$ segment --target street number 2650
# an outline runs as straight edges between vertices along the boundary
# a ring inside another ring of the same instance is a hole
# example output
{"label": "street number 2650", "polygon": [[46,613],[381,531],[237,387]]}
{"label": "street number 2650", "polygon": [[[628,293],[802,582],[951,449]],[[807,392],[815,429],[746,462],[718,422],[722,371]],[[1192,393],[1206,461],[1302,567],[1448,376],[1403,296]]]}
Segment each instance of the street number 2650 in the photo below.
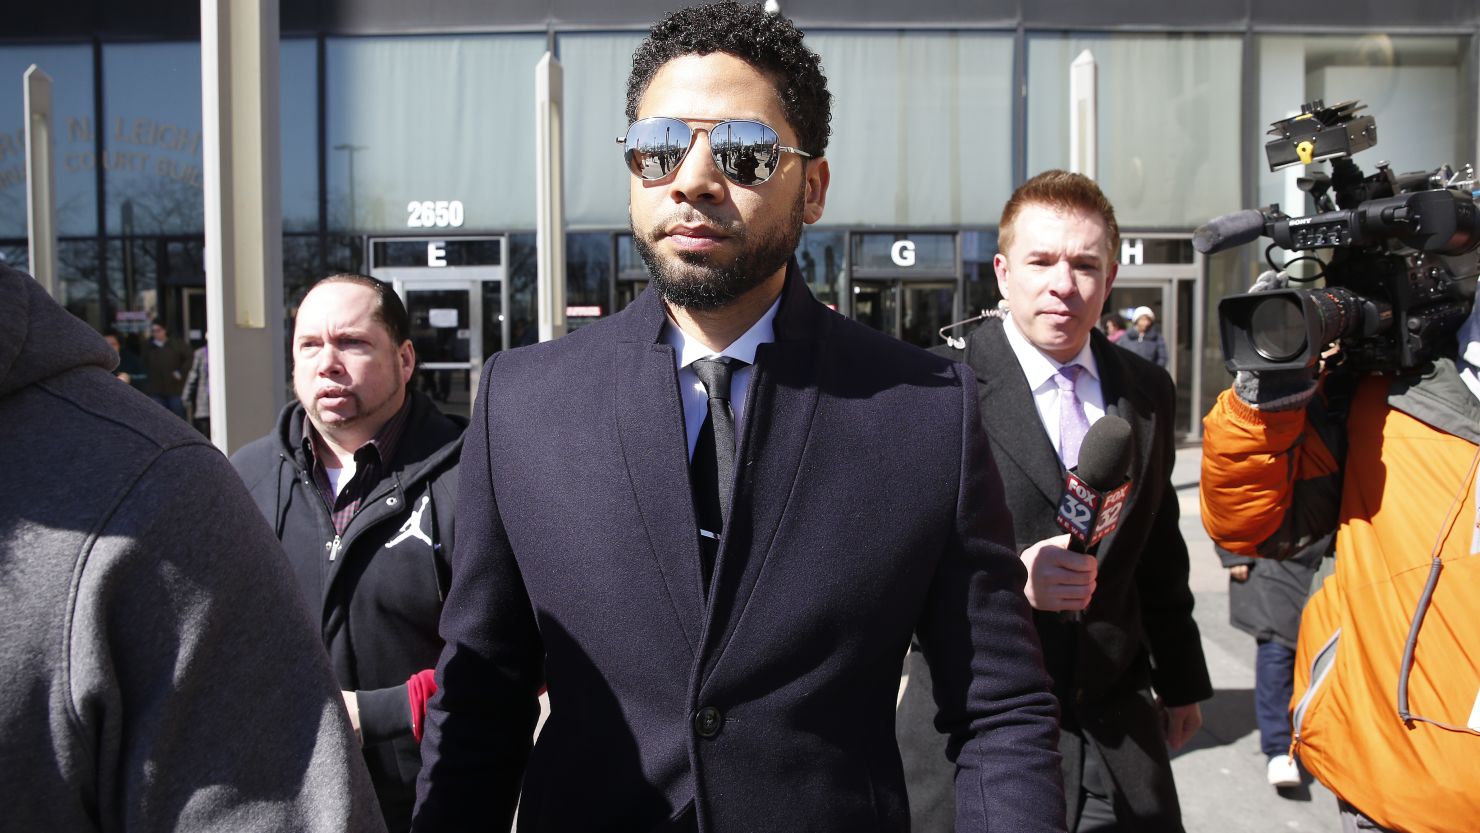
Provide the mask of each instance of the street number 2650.
{"label": "street number 2650", "polygon": [[460,227],[464,224],[464,206],[460,200],[442,200],[432,201],[412,201],[407,204],[408,215],[407,226],[411,228],[431,228]]}

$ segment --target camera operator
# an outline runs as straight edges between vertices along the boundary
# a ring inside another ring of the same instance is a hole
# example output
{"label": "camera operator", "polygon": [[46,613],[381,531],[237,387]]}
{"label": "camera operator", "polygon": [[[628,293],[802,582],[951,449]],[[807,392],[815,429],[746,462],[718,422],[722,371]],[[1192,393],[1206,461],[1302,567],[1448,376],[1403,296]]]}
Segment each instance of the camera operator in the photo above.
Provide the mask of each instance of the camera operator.
{"label": "camera operator", "polygon": [[[1480,509],[1475,488],[1480,442],[1480,322],[1473,310],[1458,333],[1458,349],[1405,373],[1360,376],[1337,369],[1241,371],[1204,420],[1202,508],[1204,522],[1215,543],[1237,554],[1286,558],[1336,529],[1334,574],[1318,580],[1303,615],[1296,658],[1292,754],[1340,799],[1344,831],[1373,829],[1427,833],[1472,832],[1480,815]],[[1276,288],[1279,276],[1266,272],[1254,289]]]}

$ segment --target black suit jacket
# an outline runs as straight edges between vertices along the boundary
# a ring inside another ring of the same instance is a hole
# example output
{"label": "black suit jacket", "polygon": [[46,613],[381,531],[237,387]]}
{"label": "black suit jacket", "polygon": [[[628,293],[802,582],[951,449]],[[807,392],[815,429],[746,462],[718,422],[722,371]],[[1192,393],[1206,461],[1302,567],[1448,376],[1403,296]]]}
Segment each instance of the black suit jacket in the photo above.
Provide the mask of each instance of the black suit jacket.
{"label": "black suit jacket", "polygon": [[[1211,686],[1193,612],[1187,548],[1178,526],[1178,500],[1169,478],[1175,461],[1173,426],[1175,408],[1173,384],[1164,369],[1113,345],[1095,330],[1091,342],[1107,412],[1124,418],[1133,430],[1132,487],[1118,528],[1099,544],[1097,589],[1080,625],[1069,624],[1062,614],[1034,611],[1034,619],[1064,712],[1063,751],[1071,830],[1075,822],[1085,740],[1095,743],[1115,783],[1117,803],[1134,821],[1130,829],[1141,831],[1181,831],[1180,813],[1156,708],[1149,687],[1168,705],[1188,705],[1211,697]],[[937,349],[940,354],[965,361],[975,372],[983,422],[1005,487],[1018,551],[1063,532],[1055,520],[1066,476],[1038,413],[1027,380],[1008,342],[1002,320],[989,320],[971,333],[964,350]]]}
{"label": "black suit jacket", "polygon": [[[415,830],[507,830],[518,798],[521,830],[904,831],[909,823],[893,720],[901,660],[915,628],[934,657],[941,712],[959,753],[962,830],[1062,830],[1063,820],[1055,711],[1023,593],[1024,570],[1007,545],[1012,535],[965,369],[842,318],[811,297],[793,262],[775,321],[776,342],[759,348],[740,434],[734,502],[706,604],[673,349],[662,342],[665,308],[651,289],[621,313],[556,341],[498,355],[487,364],[462,460],[454,574],[441,629],[447,645],[438,668],[441,689],[430,704]],[[531,751],[538,687],[547,680],[552,713]]]}

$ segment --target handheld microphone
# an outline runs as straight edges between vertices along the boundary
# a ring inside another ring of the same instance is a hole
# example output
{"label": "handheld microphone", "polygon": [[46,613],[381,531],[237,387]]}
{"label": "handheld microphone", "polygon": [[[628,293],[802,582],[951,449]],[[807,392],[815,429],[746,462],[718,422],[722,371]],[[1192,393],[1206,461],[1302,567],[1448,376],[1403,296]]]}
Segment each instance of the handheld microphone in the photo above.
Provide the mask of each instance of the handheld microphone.
{"label": "handheld microphone", "polygon": [[1192,241],[1193,247],[1202,254],[1213,254],[1257,239],[1264,234],[1269,219],[1262,211],[1255,209],[1247,209],[1217,217],[1196,229]]}
{"label": "handheld microphone", "polygon": [[[1117,527],[1131,484],[1128,474],[1132,455],[1132,433],[1129,424],[1121,417],[1106,414],[1092,425],[1082,441],[1077,468],[1067,473],[1064,493],[1060,502],[1056,519],[1061,528],[1069,533],[1069,550],[1080,554],[1094,554],[1097,543]],[[1065,611],[1064,619],[1076,624],[1082,620],[1082,611]]]}
{"label": "handheld microphone", "polygon": [[1079,553],[1092,553],[1097,543],[1117,527],[1121,511],[1131,485],[1128,476],[1132,454],[1132,433],[1129,424],[1119,416],[1105,415],[1091,426],[1083,439],[1077,467],[1067,474],[1064,494],[1060,502],[1056,519],[1058,523],[1070,536],[1070,550]]}

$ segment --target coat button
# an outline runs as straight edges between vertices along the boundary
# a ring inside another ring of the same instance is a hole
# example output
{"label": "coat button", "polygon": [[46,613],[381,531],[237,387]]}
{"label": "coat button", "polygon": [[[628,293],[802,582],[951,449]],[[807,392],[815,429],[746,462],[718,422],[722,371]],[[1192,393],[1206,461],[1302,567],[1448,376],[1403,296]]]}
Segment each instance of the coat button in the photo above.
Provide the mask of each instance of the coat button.
{"label": "coat button", "polygon": [[695,714],[693,723],[696,734],[703,738],[712,738],[718,734],[723,724],[723,717],[720,711],[712,706],[703,707]]}

